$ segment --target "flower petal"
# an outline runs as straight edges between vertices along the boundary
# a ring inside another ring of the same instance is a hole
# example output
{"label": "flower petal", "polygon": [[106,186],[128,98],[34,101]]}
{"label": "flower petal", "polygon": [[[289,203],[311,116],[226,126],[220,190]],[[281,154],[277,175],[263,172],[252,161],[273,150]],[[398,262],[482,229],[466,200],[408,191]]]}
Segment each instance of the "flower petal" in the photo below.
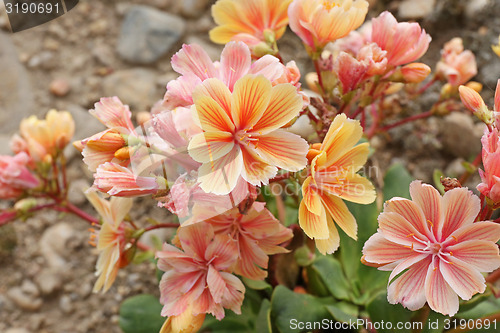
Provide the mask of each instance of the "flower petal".
{"label": "flower petal", "polygon": [[447,247],[446,251],[450,252],[454,257],[474,267],[481,272],[490,272],[500,267],[500,258],[498,246],[494,242],[483,240],[470,240],[468,241],[462,241],[458,244]]}
{"label": "flower petal", "polygon": [[449,236],[459,242],[463,242],[471,240],[483,240],[490,241],[496,243],[500,238],[500,224],[487,221],[482,222],[477,222],[470,225],[465,226],[458,229]]}
{"label": "flower petal", "polygon": [[181,50],[174,55],[171,62],[173,70],[183,75],[194,74],[203,81],[206,79],[216,77],[217,73],[212,61],[204,49],[200,45],[194,44],[188,45],[184,44]]}
{"label": "flower petal", "polygon": [[169,109],[173,109],[180,106],[183,107],[189,106],[193,104],[192,94],[195,88],[202,83],[202,80],[193,74],[187,74],[169,82],[167,85],[167,90],[164,96],[164,100],[163,105]]}
{"label": "flower petal", "polygon": [[465,300],[469,300],[475,293],[483,293],[486,287],[483,275],[473,267],[458,259],[451,257],[450,259],[450,264],[440,260],[439,269],[442,275],[445,280],[458,296]]}
{"label": "flower petal", "polygon": [[320,215],[321,213],[322,207],[321,209],[322,204],[321,199],[317,192],[310,187],[310,184],[312,180],[312,177],[308,177],[304,182],[302,185],[302,190],[303,198],[302,200],[307,208],[307,210],[316,215]]}
{"label": "flower petal", "polygon": [[220,272],[221,277],[223,278],[226,284],[226,291],[222,300],[222,306],[231,310],[237,314],[241,314],[241,306],[244,298],[245,288],[242,282],[235,276],[229,273],[225,272]]}
{"label": "flower petal", "polygon": [[442,239],[446,238],[456,230],[462,226],[469,225],[473,223],[480,210],[480,203],[479,198],[466,188],[455,188],[445,193],[443,197],[443,204],[444,222],[441,233]]}
{"label": "flower petal", "polygon": [[412,247],[414,243],[418,244],[414,238],[415,237],[424,241],[428,239],[423,235],[407,220],[399,214],[391,212],[382,212],[378,218],[379,226],[383,234],[387,240],[403,245]]}
{"label": "flower petal", "polygon": [[218,131],[216,132],[209,132],[199,133],[190,140],[188,148],[189,154],[194,160],[201,163],[205,163],[216,160],[229,153],[233,149],[234,145],[233,134],[226,132]]}
{"label": "flower petal", "polygon": [[422,182],[418,180],[414,180],[410,185],[410,194],[413,201],[416,204],[421,208],[425,219],[424,223],[429,223],[426,221],[430,221],[429,225],[425,227],[426,230],[430,226],[432,226],[435,236],[442,228],[442,202],[441,196],[437,190],[430,185],[426,184],[422,184]]}
{"label": "flower petal", "polygon": [[207,248],[214,236],[213,230],[211,226],[205,223],[197,223],[189,226],[181,227],[178,230],[177,235],[181,243],[183,249],[185,253],[199,260],[205,260],[205,253]]}
{"label": "flower petal", "polygon": [[325,194],[321,196],[323,204],[335,223],[337,225],[350,237],[355,240],[357,239],[357,225],[356,221],[354,217],[348,209],[345,203],[339,198],[335,196]]}
{"label": "flower petal", "polygon": [[328,227],[328,231],[329,231],[327,239],[315,239],[316,246],[319,252],[323,254],[323,255],[330,254],[334,253],[339,247],[340,239],[336,226],[331,217],[327,213],[327,218],[326,216]]}
{"label": "flower petal", "polygon": [[269,180],[276,175],[277,171],[276,167],[268,164],[253,151],[245,147],[241,147],[242,154],[244,163],[243,167],[242,177],[249,183],[256,186],[260,186],[262,184],[266,185],[269,184]]}
{"label": "flower petal", "polygon": [[326,151],[328,160],[338,161],[347,151],[351,150],[360,139],[363,132],[358,120],[347,119],[344,113],[335,117],[325,137],[321,146],[321,150]]}
{"label": "flower petal", "polygon": [[[222,89],[218,89],[220,86],[220,81],[217,79],[208,79],[196,88],[193,94],[193,99],[196,107],[194,107],[193,118],[198,120],[201,128],[206,131],[223,131],[232,132],[234,129],[234,125],[230,117],[229,110],[224,109],[222,105],[218,103],[215,99],[210,96],[206,95],[206,91],[215,91],[224,94],[226,92]],[[217,99],[220,100],[225,100],[227,96],[222,96]]]}
{"label": "flower petal", "polygon": [[329,234],[326,213],[325,209],[322,207],[320,215],[316,215],[308,210],[304,202],[302,201],[299,207],[299,224],[308,237],[318,239],[327,239]]}
{"label": "flower petal", "polygon": [[325,180],[321,179],[320,185],[322,189],[331,194],[339,197],[342,199],[353,202],[363,204],[369,204],[376,200],[376,192],[372,183],[367,179],[357,174],[348,174],[345,179],[333,178]]}
{"label": "flower petal", "polygon": [[262,116],[254,126],[253,131],[262,134],[266,134],[285,125],[298,115],[298,114],[303,107],[303,101],[301,96],[297,92],[297,88],[287,82],[283,84],[279,84],[273,87],[270,94],[270,100]]}
{"label": "flower petal", "polygon": [[458,312],[459,306],[458,297],[457,295],[446,281],[441,272],[440,266],[445,264],[438,262],[438,266],[434,267],[431,263],[428,268],[425,284],[425,293],[427,301],[431,309],[442,314],[452,316]]}
{"label": "flower petal", "polygon": [[388,299],[389,303],[394,304],[400,303],[405,307],[413,311],[414,311],[423,307],[426,301],[426,297],[424,288],[428,269],[431,259],[424,259],[410,267],[407,272],[404,273],[390,284],[388,287]]}
{"label": "flower petal", "polygon": [[403,198],[395,197],[385,202],[384,207],[384,212],[391,212],[396,213],[400,215],[410,223],[416,229],[423,235],[430,237],[431,233],[429,229],[423,213],[420,207],[414,202],[410,200]]}
{"label": "flower petal", "polygon": [[256,145],[255,149],[261,158],[269,164],[274,165],[282,169],[294,172],[301,170],[307,165],[306,155],[309,147],[308,143],[298,135],[282,130],[277,130],[268,134],[258,136],[258,145]]}
{"label": "flower petal", "polygon": [[214,301],[217,303],[220,303],[225,292],[226,286],[225,287],[225,282],[220,275],[218,271],[214,269],[213,265],[209,265],[208,269],[207,280],[207,284]]}
{"label": "flower petal", "polygon": [[267,54],[257,60],[252,64],[250,69],[248,73],[251,74],[260,74],[262,75],[272,82],[277,79],[281,77],[285,72],[285,67],[281,63],[278,58]]}
{"label": "flower petal", "polygon": [[232,92],[235,82],[249,71],[251,63],[251,55],[248,46],[241,42],[229,42],[224,48],[222,52],[219,70],[221,79]]}
{"label": "flower petal", "polygon": [[379,264],[385,264],[394,262],[400,260],[404,260],[415,253],[409,248],[393,242],[387,240],[381,232],[377,232],[368,239],[364,245],[363,250],[364,258],[367,262]]}
{"label": "flower petal", "polygon": [[198,179],[200,182],[200,186],[205,192],[223,195],[227,194],[232,191],[235,187],[243,168],[243,160],[242,153],[238,146],[234,146],[232,150],[227,154],[215,161],[202,164],[198,171]]}
{"label": "flower petal", "polygon": [[239,130],[250,130],[262,116],[266,108],[270,101],[271,94],[271,82],[261,75],[246,75],[235,83],[233,93],[231,97],[231,112],[234,123]]}
{"label": "flower petal", "polygon": [[352,172],[357,172],[366,162],[368,157],[369,151],[369,143],[362,143],[352,148],[335,159],[329,157],[325,166],[329,170],[333,169],[332,168],[340,173],[345,170],[349,170]]}

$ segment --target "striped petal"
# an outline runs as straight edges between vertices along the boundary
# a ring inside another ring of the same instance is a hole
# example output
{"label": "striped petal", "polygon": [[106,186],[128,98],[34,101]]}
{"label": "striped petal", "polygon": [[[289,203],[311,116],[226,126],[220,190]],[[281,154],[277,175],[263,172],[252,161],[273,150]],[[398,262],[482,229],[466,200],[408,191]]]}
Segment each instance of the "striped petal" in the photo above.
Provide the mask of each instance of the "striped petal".
{"label": "striped petal", "polygon": [[429,224],[423,229],[428,229],[428,227],[432,227],[435,235],[438,236],[438,232],[442,229],[442,200],[441,196],[437,190],[430,185],[426,184],[422,184],[422,181],[414,180],[410,185],[410,194],[413,201],[415,203],[420,207],[424,215],[425,221],[423,222]]}
{"label": "striped petal", "polygon": [[328,239],[315,239],[316,246],[319,252],[324,255],[333,253],[339,248],[340,238],[335,224],[331,217],[327,215],[328,233]]}
{"label": "striped petal", "polygon": [[202,163],[207,163],[211,161],[214,161],[229,153],[233,149],[234,145],[233,134],[226,132],[205,132],[203,133],[199,133],[190,140],[188,148],[189,155],[196,161]]}
{"label": "striped petal", "polygon": [[224,48],[222,52],[219,70],[221,79],[232,92],[235,82],[249,72],[251,62],[251,56],[249,48],[242,42],[229,42]]}
{"label": "striped petal", "polygon": [[262,184],[266,185],[269,184],[269,180],[277,174],[277,168],[267,163],[254,152],[246,147],[242,146],[241,149],[244,163],[244,167],[241,175],[247,182],[253,185],[258,186]]}
{"label": "striped petal", "polygon": [[411,223],[402,216],[396,213],[390,212],[382,212],[378,218],[379,226],[381,230],[384,235],[388,240],[402,245],[409,246],[416,242],[413,237],[423,240],[427,240],[427,238],[420,233]]}
{"label": "striped petal", "polygon": [[258,136],[258,145],[256,145],[255,149],[260,157],[267,163],[289,171],[295,172],[304,168],[307,164],[306,156],[308,151],[309,146],[307,142],[298,135],[282,130],[277,130],[268,134]]}
{"label": "striped petal", "polygon": [[321,146],[321,150],[325,151],[329,160],[338,161],[347,151],[351,150],[360,139],[362,135],[362,128],[359,123],[359,121],[349,119],[343,114],[342,114],[335,117],[325,137]]}
{"label": "striped petal", "polygon": [[317,192],[311,188],[310,184],[313,178],[309,177],[308,176],[302,185],[302,190],[303,198],[302,200],[307,208],[307,210],[316,215],[321,215],[322,205],[321,199]]}
{"label": "striped petal", "polygon": [[[193,94],[193,99],[196,107],[194,109],[193,118],[198,120],[201,128],[206,131],[220,131],[233,132],[234,128],[234,125],[230,117],[229,110],[224,109],[222,105],[217,101],[225,101],[229,98],[227,89],[221,89],[221,82],[217,79],[208,79],[196,88]],[[216,100],[209,95],[207,95],[207,91],[214,92],[221,94]]]}
{"label": "striped petal", "polygon": [[479,198],[466,188],[456,188],[445,193],[443,197],[443,204],[444,222],[441,234],[443,239],[447,238],[452,233],[459,228],[473,223],[480,210],[480,203]]}
{"label": "striped petal", "polygon": [[483,275],[473,267],[458,259],[451,257],[453,258],[449,258],[450,263],[440,262],[439,269],[443,277],[448,284],[458,296],[465,300],[469,300],[475,293],[483,293],[486,287]]}
{"label": "striped petal", "polygon": [[410,200],[403,198],[396,197],[387,201],[384,205],[384,212],[391,212],[399,214],[415,227],[421,234],[430,237],[431,233],[429,229],[429,225],[426,220],[421,208],[414,202]]}
{"label": "striped petal", "polygon": [[231,97],[232,107],[231,112],[234,123],[238,129],[244,129],[248,130],[252,128],[262,116],[270,100],[271,94],[271,82],[261,75],[256,76],[252,75],[246,75],[235,83],[233,93]]}
{"label": "striped petal", "polygon": [[212,61],[204,49],[200,45],[194,44],[188,45],[184,44],[181,50],[173,56],[171,61],[172,67],[177,73],[184,75],[193,74],[202,80],[215,77],[218,75]]}
{"label": "striped petal", "polygon": [[458,296],[446,281],[441,272],[440,266],[446,264],[438,263],[439,266],[429,265],[425,283],[425,293],[427,301],[431,309],[442,314],[452,316],[458,312],[459,304]]}
{"label": "striped petal", "polygon": [[206,192],[221,195],[225,195],[232,191],[235,187],[243,168],[243,159],[241,151],[236,145],[229,153],[215,161],[202,164],[198,171],[198,179],[200,182],[200,187]]}
{"label": "striped petal", "polygon": [[500,224],[487,221],[482,222],[477,222],[460,228],[454,232],[449,236],[454,239],[458,242],[463,242],[471,240],[483,240],[490,241],[496,243],[500,238]]}
{"label": "striped petal", "polygon": [[345,203],[339,198],[335,196],[325,194],[321,196],[323,204],[335,223],[337,225],[350,237],[355,240],[357,239],[357,225],[356,221],[354,217],[348,209]]}
{"label": "striped petal", "polygon": [[447,247],[447,250],[456,258],[474,267],[481,272],[490,272],[496,269],[500,266],[500,258],[498,246],[494,243],[490,241],[480,240],[472,240],[468,241],[463,241],[455,245]]}
{"label": "striped petal", "polygon": [[399,260],[403,260],[408,257],[414,254],[414,251],[407,247],[405,247],[399,244],[388,241],[381,232],[377,232],[368,239],[365,244],[363,248],[364,259],[368,262],[379,264],[385,264],[394,262]]}
{"label": "striped petal", "polygon": [[320,215],[314,214],[308,210],[304,202],[302,201],[299,207],[299,224],[300,226],[309,238],[320,239],[328,239],[329,235],[329,230],[327,222],[326,210],[322,206]]}

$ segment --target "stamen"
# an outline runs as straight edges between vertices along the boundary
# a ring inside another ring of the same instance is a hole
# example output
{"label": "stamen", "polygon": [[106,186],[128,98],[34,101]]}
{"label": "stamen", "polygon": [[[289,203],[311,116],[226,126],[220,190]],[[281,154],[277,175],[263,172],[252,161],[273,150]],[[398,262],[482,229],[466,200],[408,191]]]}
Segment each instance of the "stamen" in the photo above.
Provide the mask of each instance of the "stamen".
{"label": "stamen", "polygon": [[453,256],[453,252],[450,251],[449,253],[452,257]]}
{"label": "stamen", "polygon": [[437,266],[433,268],[433,271],[436,271],[437,270]]}
{"label": "stamen", "polygon": [[434,224],[429,220],[427,220],[427,223],[432,227],[434,227]]}
{"label": "stamen", "polygon": [[407,237],[411,237],[415,236],[414,233],[412,233],[406,236]]}
{"label": "stamen", "polygon": [[458,242],[458,241],[457,237],[452,235],[451,237],[457,242]]}

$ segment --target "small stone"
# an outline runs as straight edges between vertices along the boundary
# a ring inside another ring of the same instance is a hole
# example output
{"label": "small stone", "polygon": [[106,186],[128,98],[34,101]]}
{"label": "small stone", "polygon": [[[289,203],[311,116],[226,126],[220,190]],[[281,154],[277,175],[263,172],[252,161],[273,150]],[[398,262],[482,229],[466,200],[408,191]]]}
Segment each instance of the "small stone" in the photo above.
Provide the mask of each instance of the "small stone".
{"label": "small stone", "polygon": [[71,183],[69,187],[68,194],[68,200],[72,203],[76,205],[81,205],[86,204],[87,200],[84,193],[90,186],[86,180],[83,179],[79,179],[72,182]]}
{"label": "small stone", "polygon": [[467,159],[475,157],[480,152],[481,148],[480,137],[476,132],[472,116],[464,113],[457,112],[453,112],[440,121],[441,132],[441,141],[446,152],[456,157],[461,157]]}
{"label": "small stone", "polygon": [[10,257],[17,244],[17,239],[16,232],[12,224],[6,224],[1,227],[0,236],[0,262]]}
{"label": "small stone", "polygon": [[37,287],[32,281],[28,280],[24,280],[21,286],[21,290],[26,294],[30,296],[36,297],[40,294],[38,289]]}
{"label": "small stone", "polygon": [[435,4],[435,0],[421,0],[417,1],[413,0],[405,0],[399,4],[399,11],[398,13],[400,18],[405,20],[410,19],[420,19],[425,17],[429,15],[433,11]]}
{"label": "small stone", "polygon": [[58,78],[60,79],[56,79],[51,82],[49,87],[50,91],[53,95],[58,97],[62,97],[67,95],[71,89],[70,83],[66,79]]}
{"label": "small stone", "polygon": [[465,9],[465,13],[467,17],[472,19],[476,19],[478,14],[482,11],[490,4],[490,0],[475,0],[471,1],[467,1],[466,4]]}
{"label": "small stone", "polygon": [[66,264],[65,256],[67,253],[67,243],[76,237],[76,232],[69,224],[62,222],[64,223],[59,223],[48,228],[43,234],[40,241],[40,251],[46,260],[49,266],[55,268],[63,268]]}
{"label": "small stone", "polygon": [[5,333],[29,333],[31,332],[24,328],[12,328],[8,329]]}
{"label": "small stone", "polygon": [[49,295],[62,287],[62,281],[60,272],[53,270],[43,270],[40,274],[36,276],[35,281],[40,289],[41,293],[44,295]]}
{"label": "small stone", "polygon": [[123,22],[117,48],[118,53],[121,58],[132,63],[147,64],[153,63],[168,52],[180,39],[184,33],[185,29],[185,24],[183,20],[175,15],[169,14],[147,6],[133,6],[127,13]]}
{"label": "small stone", "polygon": [[54,57],[54,53],[50,51],[43,51],[39,53],[34,55],[29,59],[28,63],[28,67],[33,68],[38,68],[49,69],[53,67]]}
{"label": "small stone", "polygon": [[103,81],[103,86],[104,96],[118,96],[123,103],[129,105],[133,111],[146,111],[153,105],[160,96],[156,96],[156,73],[151,70],[138,68],[124,70],[118,71],[106,77]]}
{"label": "small stone", "polygon": [[47,38],[44,42],[44,48],[50,51],[55,51],[59,50],[60,46],[60,43],[54,39],[50,38]]}
{"label": "small stone", "polygon": [[31,296],[26,294],[18,287],[14,287],[7,291],[7,296],[20,308],[24,310],[31,311],[35,311],[39,309],[42,305],[42,300],[38,298],[31,297]]}
{"label": "small stone", "polygon": [[182,15],[188,18],[197,18],[201,16],[205,11],[209,3],[209,0],[183,0],[182,3],[181,11]]}
{"label": "small stone", "polygon": [[66,295],[62,295],[59,301],[59,306],[61,310],[64,313],[71,313],[73,308],[70,296]]}
{"label": "small stone", "polygon": [[457,158],[450,163],[449,163],[446,169],[445,170],[445,176],[452,177],[458,177],[461,175],[466,171],[463,165],[464,159],[462,158]]}

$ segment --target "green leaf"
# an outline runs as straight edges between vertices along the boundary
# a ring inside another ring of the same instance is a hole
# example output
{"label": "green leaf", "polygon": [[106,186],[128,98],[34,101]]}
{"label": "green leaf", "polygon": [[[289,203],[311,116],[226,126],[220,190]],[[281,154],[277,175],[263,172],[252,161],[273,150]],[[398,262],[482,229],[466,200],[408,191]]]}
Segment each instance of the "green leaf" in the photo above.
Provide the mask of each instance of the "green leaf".
{"label": "green leaf", "polygon": [[316,257],[314,252],[311,251],[307,245],[303,245],[295,250],[294,252],[294,256],[295,260],[299,266],[306,267],[310,265],[314,262]]}
{"label": "green leaf", "polygon": [[428,318],[426,323],[421,327],[423,328],[422,333],[441,333],[444,331],[445,325],[445,320],[450,320],[450,317],[442,315],[442,314],[431,311]]}
{"label": "green leaf", "polygon": [[412,312],[403,308],[400,304],[394,305],[390,304],[387,300],[387,296],[385,292],[382,293],[380,293],[370,301],[367,305],[366,309],[369,315],[372,322],[381,323],[383,320],[385,323],[390,322],[392,323],[392,329],[388,329],[389,325],[386,325],[377,330],[378,333],[392,333],[396,332],[400,333],[409,332],[411,330],[402,328],[396,330],[398,323],[406,323],[411,321]]}
{"label": "green leaf", "polygon": [[265,298],[262,302],[260,310],[257,316],[257,320],[255,326],[255,332],[264,333],[272,333],[271,314],[271,304],[269,300]]}
{"label": "green leaf", "polygon": [[358,307],[350,303],[344,302],[337,302],[337,303],[330,305],[325,306],[335,320],[339,322],[356,322],[358,318],[359,311]]}
{"label": "green leaf", "polygon": [[438,189],[442,196],[445,193],[443,184],[441,182],[441,177],[444,177],[444,173],[440,170],[439,169],[435,169],[433,173],[433,178],[434,186]]}
{"label": "green leaf", "polygon": [[[278,331],[282,333],[296,333],[300,331],[294,327],[294,323],[305,322],[320,322],[325,319],[330,319],[331,317],[325,306],[334,304],[334,299],[330,297],[324,298],[315,297],[307,294],[300,294],[292,291],[283,286],[278,285],[275,289],[271,299],[271,317],[276,326]],[[303,331],[311,331],[307,329]]]}
{"label": "green leaf", "polygon": [[337,299],[346,300],[350,299],[350,285],[345,276],[344,275],[340,262],[331,256],[321,256],[312,264],[312,269],[315,270],[330,293],[333,296]]}
{"label": "green leaf", "polygon": [[[490,296],[490,297],[480,302],[474,307],[465,311],[461,308],[459,313],[455,316],[458,318],[471,319],[475,319],[480,318],[494,314],[500,312],[500,299],[495,298],[494,296]],[[500,328],[500,321],[499,326]]]}
{"label": "green leaf", "polygon": [[272,292],[272,286],[264,280],[253,280],[245,277],[241,277],[242,282],[249,288],[251,289],[258,290],[264,290],[267,292]]}
{"label": "green leaf", "polygon": [[388,170],[384,178],[384,186],[383,193],[384,201],[388,200],[394,197],[401,197],[409,199],[410,197],[409,188],[409,184],[413,181],[413,177],[411,176],[403,165],[399,163],[394,163]]}
{"label": "green leaf", "polygon": [[120,306],[119,319],[119,324],[124,333],[147,333],[158,332],[166,319],[160,315],[162,308],[162,306],[156,296],[145,294],[131,297],[125,300]]}

